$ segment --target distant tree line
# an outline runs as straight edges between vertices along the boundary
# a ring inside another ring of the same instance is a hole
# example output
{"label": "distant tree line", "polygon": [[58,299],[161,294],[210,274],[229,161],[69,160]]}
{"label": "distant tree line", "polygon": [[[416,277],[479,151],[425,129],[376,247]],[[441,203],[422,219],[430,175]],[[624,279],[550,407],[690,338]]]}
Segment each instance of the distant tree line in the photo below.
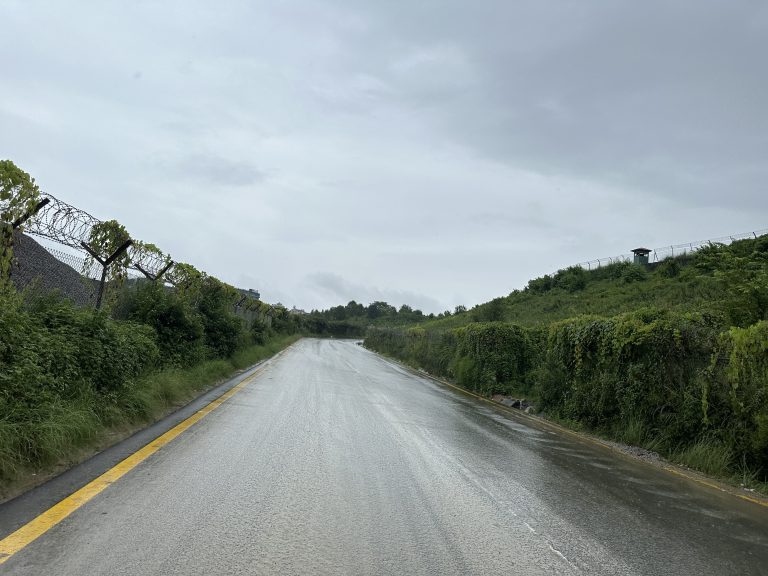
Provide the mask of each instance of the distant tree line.
{"label": "distant tree line", "polygon": [[366,306],[353,300],[346,305],[338,305],[325,310],[314,310],[301,318],[301,324],[306,332],[313,335],[346,338],[362,338],[368,326],[396,326],[416,324],[432,320],[436,320],[450,317],[454,314],[461,314],[467,311],[464,306],[457,306],[453,313],[447,310],[438,314],[431,313],[427,314],[406,304],[402,305],[398,308],[383,301],[375,301]]}

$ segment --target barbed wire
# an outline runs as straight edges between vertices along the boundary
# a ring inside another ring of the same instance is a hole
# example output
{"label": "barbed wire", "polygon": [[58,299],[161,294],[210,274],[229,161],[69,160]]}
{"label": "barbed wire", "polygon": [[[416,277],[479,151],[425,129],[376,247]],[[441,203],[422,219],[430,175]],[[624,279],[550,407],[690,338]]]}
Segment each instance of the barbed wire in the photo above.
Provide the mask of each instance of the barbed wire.
{"label": "barbed wire", "polygon": [[[148,279],[174,285],[174,263],[169,255],[163,253],[156,246],[129,239],[113,254],[102,260],[96,256],[99,248],[91,245],[93,229],[103,222],[90,214],[47,193],[42,193],[36,207],[13,223],[13,229],[40,239],[39,245],[55,258],[72,269],[83,277],[100,283],[99,292],[95,306],[99,307],[102,292],[105,286],[107,268],[122,249],[127,251],[129,263],[120,277],[130,279]],[[237,312],[256,312],[261,304],[259,291],[236,289],[239,294],[233,305]],[[74,250],[74,253],[52,247],[51,243]]]}
{"label": "barbed wire", "polygon": [[148,249],[141,243],[135,243],[128,248],[128,253],[131,264],[129,268],[134,270],[153,280],[166,273],[173,266],[173,262],[169,256],[160,252],[156,252]]}
{"label": "barbed wire", "polygon": [[[765,229],[752,232],[741,233],[723,237],[675,245],[665,246],[652,249],[648,259],[653,262],[658,262],[668,257],[678,256],[694,252],[711,244],[729,244],[735,241],[750,238],[756,238],[763,235],[768,234],[768,229]],[[621,255],[597,259],[579,263],[574,265],[589,270],[620,262],[629,262],[633,260],[634,255],[631,253],[621,254]]]}
{"label": "barbed wire", "polygon": [[[27,220],[25,227],[25,233],[45,238],[82,252],[91,239],[91,232],[101,221],[88,213],[49,194],[42,194],[40,199],[49,201]],[[143,275],[154,279],[167,270],[172,263],[170,256],[145,249],[143,243],[135,243],[128,250],[130,264],[128,268],[133,271],[128,275],[135,277]],[[57,251],[62,256],[61,260],[68,264],[74,257],[63,252]],[[87,257],[83,257],[78,270],[84,269]],[[94,268],[92,264],[92,270],[86,270],[84,274],[90,277]],[[55,248],[46,248],[54,255]]]}
{"label": "barbed wire", "polygon": [[92,228],[97,225],[100,221],[86,212],[56,198],[48,194],[43,194],[40,199],[49,199],[48,203],[29,219],[25,227],[25,232],[47,238],[66,246],[82,250],[82,244],[89,241]]}

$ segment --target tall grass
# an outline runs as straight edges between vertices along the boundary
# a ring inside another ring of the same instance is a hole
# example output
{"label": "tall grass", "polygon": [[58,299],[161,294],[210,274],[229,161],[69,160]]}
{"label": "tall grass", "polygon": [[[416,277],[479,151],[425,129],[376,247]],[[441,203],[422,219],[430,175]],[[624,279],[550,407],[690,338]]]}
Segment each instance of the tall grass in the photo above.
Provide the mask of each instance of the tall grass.
{"label": "tall grass", "polygon": [[166,414],[173,408],[183,404],[237,371],[269,357],[296,341],[300,335],[275,336],[264,345],[254,345],[237,351],[231,358],[205,361],[189,368],[170,368],[147,374],[132,383],[106,395],[87,390],[70,397],[51,396],[28,408],[24,414],[5,414],[0,417],[0,480],[7,488],[25,472],[44,470],[60,463],[70,463],[88,448],[102,444],[111,432],[148,423]]}
{"label": "tall grass", "polygon": [[712,476],[724,477],[729,475],[734,454],[731,448],[714,440],[704,438],[691,445],[683,448],[673,453],[671,459],[675,462]]}

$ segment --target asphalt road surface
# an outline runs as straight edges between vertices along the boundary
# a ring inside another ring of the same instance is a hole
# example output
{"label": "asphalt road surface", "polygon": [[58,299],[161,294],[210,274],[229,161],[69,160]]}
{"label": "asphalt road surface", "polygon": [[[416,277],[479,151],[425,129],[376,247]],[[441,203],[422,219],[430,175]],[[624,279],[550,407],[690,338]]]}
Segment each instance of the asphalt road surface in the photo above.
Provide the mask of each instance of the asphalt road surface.
{"label": "asphalt road surface", "polygon": [[568,435],[539,426],[409,372],[350,342],[304,339],[266,366],[254,380],[214,411],[0,566],[0,574],[28,575],[403,574],[596,574],[743,575],[768,573],[768,508],[707,488]]}

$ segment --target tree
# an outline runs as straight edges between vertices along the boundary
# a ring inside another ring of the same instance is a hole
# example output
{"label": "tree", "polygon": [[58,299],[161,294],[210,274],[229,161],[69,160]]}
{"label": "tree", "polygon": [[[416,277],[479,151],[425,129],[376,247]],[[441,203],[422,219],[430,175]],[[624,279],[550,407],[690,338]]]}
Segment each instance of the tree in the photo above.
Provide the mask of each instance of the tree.
{"label": "tree", "polygon": [[226,358],[232,355],[239,345],[239,337],[243,329],[242,320],[235,315],[232,309],[234,296],[232,287],[211,276],[205,276],[200,285],[197,308],[202,320],[204,332],[205,343],[216,357]]}
{"label": "tree", "polygon": [[0,252],[0,283],[8,278],[13,258],[13,231],[23,223],[23,219],[33,213],[40,200],[40,191],[33,178],[9,160],[0,160],[0,228],[1,241]]}
{"label": "tree", "polygon": [[346,306],[346,318],[358,317],[366,316],[366,310],[364,306],[352,300]]}
{"label": "tree", "polygon": [[203,280],[206,275],[198,270],[190,264],[184,263],[176,263],[166,276],[168,280],[177,290],[181,298],[194,305],[198,299],[200,294],[200,290]]}
{"label": "tree", "polygon": [[347,317],[347,309],[343,306],[339,305],[331,308],[328,310],[328,314],[332,320],[345,320]]}
{"label": "tree", "polygon": [[131,262],[127,250],[132,241],[125,227],[115,220],[110,220],[96,223],[91,229],[88,243],[83,245],[89,253],[83,264],[83,274],[87,277],[96,261],[102,266],[102,271],[98,295],[96,302],[96,308],[100,307],[103,294],[108,283],[111,288],[110,295],[116,294],[115,288],[119,288],[127,275],[127,268]]}

